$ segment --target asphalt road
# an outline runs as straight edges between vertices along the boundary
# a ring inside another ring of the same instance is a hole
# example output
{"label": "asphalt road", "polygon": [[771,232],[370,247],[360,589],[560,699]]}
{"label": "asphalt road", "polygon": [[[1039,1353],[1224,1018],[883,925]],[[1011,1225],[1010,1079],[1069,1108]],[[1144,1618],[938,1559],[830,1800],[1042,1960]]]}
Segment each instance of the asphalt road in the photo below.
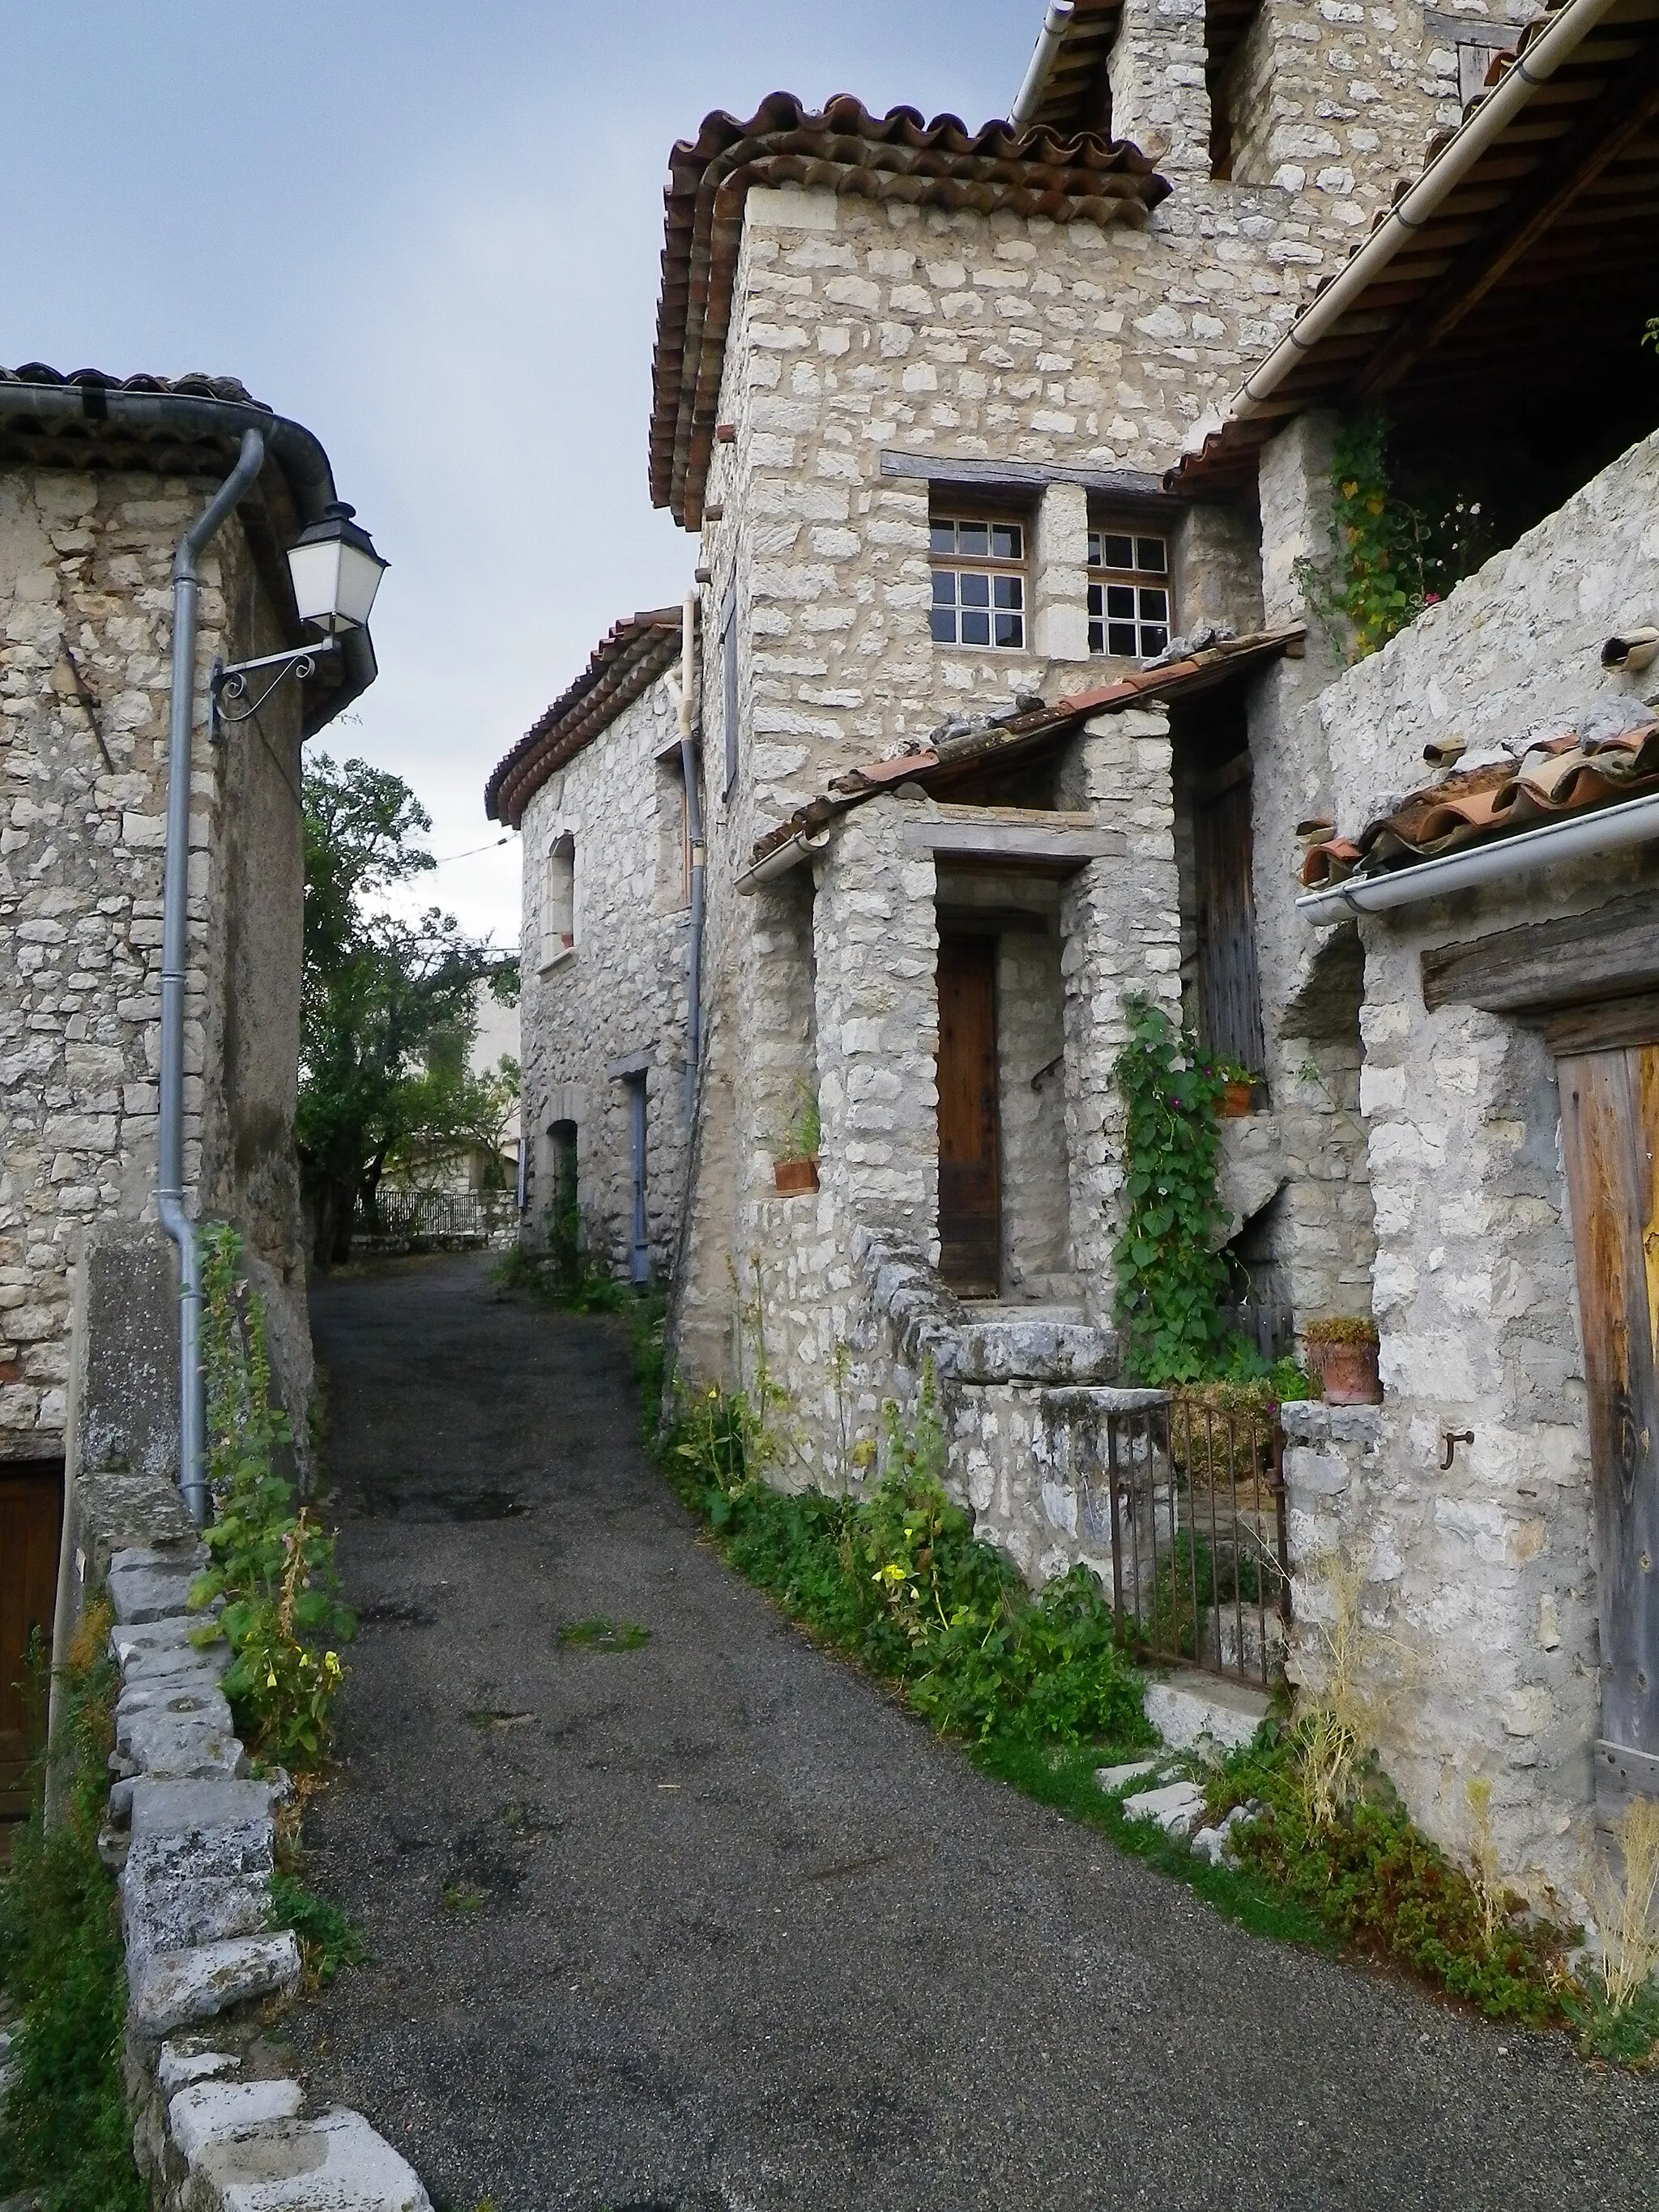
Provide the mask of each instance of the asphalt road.
{"label": "asphalt road", "polygon": [[[314,2087],[361,2109],[416,2165],[439,2208],[503,2212],[964,2212],[964,2208],[1653,2208],[1659,2200],[1659,2084],[1582,2066],[1562,2038],[1494,2030],[1395,1984],[1248,1936],[1101,1839],[987,1780],[852,1671],[815,1651],[705,1547],[640,1449],[627,1344],[616,1322],[550,1316],[493,1296],[482,1260],[410,1261],[313,1296],[317,1345],[331,1376],[330,1467],[343,1506],[340,1565],[364,1620],[341,1707],[342,1775],[311,1819],[312,1881],[363,1923],[374,1958],[289,2019],[296,2055]],[[641,1649],[603,1651],[561,1644],[560,1626],[597,1615],[649,1628]]]}

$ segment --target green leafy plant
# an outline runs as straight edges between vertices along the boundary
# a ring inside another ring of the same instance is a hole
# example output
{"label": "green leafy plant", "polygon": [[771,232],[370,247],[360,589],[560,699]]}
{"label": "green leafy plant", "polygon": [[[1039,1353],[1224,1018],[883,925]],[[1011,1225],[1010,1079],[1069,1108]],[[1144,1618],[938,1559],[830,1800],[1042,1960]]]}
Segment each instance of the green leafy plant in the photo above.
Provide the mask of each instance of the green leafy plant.
{"label": "green leafy plant", "polygon": [[278,1870],[270,1881],[268,1920],[271,1928],[293,1929],[300,1945],[306,1982],[311,1991],[327,1984],[342,1968],[366,1964],[369,1955],[362,1934],[339,1908],[310,1891],[296,1875]]}
{"label": "green leafy plant", "polygon": [[901,1686],[910,1704],[941,1731],[977,1741],[1026,1741],[1064,1746],[1108,1735],[1115,1741],[1145,1743],[1151,1735],[1140,1711],[1140,1684],[1118,1640],[1113,1611],[1096,1577],[1081,1567],[1030,1598],[1005,1558],[974,1535],[971,1519],[943,1489],[945,1438],[931,1369],[925,1369],[915,1408],[907,1419],[892,1401],[883,1407],[876,1477],[864,1497],[833,1497],[814,1488],[792,1495],[775,1491],[744,1456],[757,1440],[767,1465],[768,1423],[757,1409],[717,1390],[680,1401],[679,1415],[664,1446],[664,1462],[683,1499],[707,1517],[728,1560],[818,1636]]}
{"label": "green leafy plant", "polygon": [[356,1619],[338,1598],[333,1565],[334,1537],[295,1502],[291,1487],[276,1468],[276,1454],[289,1438],[286,1418],[270,1401],[270,1377],[262,1304],[236,1277],[240,1243],[234,1230],[221,1225],[203,1231],[204,1346],[208,1417],[209,1471],[216,1512],[205,1537],[211,1562],[188,1594],[192,1611],[222,1608],[192,1632],[192,1640],[204,1645],[225,1638],[234,1656],[222,1683],[240,1732],[255,1755],[299,1767],[316,1765],[327,1753],[332,1707],[344,1671],[332,1644],[350,1638]]}
{"label": "green leafy plant", "polygon": [[1376,1346],[1380,1341],[1376,1323],[1368,1316],[1336,1316],[1314,1319],[1305,1324],[1303,1334],[1305,1342],[1310,1346]]}
{"label": "green leafy plant", "polygon": [[1425,603],[1420,544],[1421,518],[1393,494],[1387,455],[1388,428],[1381,415],[1370,414],[1342,424],[1334,441],[1331,473],[1333,562],[1324,568],[1306,556],[1294,562],[1293,573],[1306,600],[1324,622],[1340,647],[1346,644],[1346,657],[1356,660],[1371,654],[1419,614]]}
{"label": "green leafy plant", "polygon": [[781,1133],[774,1147],[774,1158],[781,1162],[817,1158],[821,1142],[821,1122],[818,1100],[814,1088],[803,1079],[797,1085],[797,1109],[788,1128]]}
{"label": "green leafy plant", "polygon": [[637,1623],[614,1621],[601,1616],[564,1625],[558,1632],[558,1640],[564,1647],[602,1652],[625,1652],[641,1649],[650,1641],[651,1631]]}
{"label": "green leafy plant", "polygon": [[[146,2199],[132,2157],[123,2079],[126,1978],[115,1884],[99,1858],[96,1838],[105,1812],[118,1678],[106,1644],[112,1614],[106,1600],[94,1599],[87,1607],[61,1674],[61,1718],[57,1738],[34,1771],[31,1814],[13,1833],[9,1869],[0,1879],[0,1986],[21,2008],[21,2027],[14,2045],[15,2075],[0,2108],[0,2197],[36,2191],[44,2212],[140,2212]],[[61,1784],[62,1816],[49,1829],[44,1816],[44,1784],[49,1759]],[[44,1663],[34,1669],[40,1692],[45,1692]]]}
{"label": "green leafy plant", "polygon": [[1125,1220],[1112,1252],[1116,1273],[1115,1312],[1127,1371],[1135,1380],[1152,1386],[1194,1381],[1209,1372],[1223,1350],[1226,1332],[1219,1310],[1227,1285],[1227,1264],[1212,1242],[1226,1218],[1215,1195],[1218,1132],[1215,1108],[1224,1079],[1202,1057],[1191,1033],[1176,1030],[1161,1006],[1133,995],[1124,1001],[1130,1035],[1115,1065],[1114,1078],[1126,1109],[1124,1146]]}

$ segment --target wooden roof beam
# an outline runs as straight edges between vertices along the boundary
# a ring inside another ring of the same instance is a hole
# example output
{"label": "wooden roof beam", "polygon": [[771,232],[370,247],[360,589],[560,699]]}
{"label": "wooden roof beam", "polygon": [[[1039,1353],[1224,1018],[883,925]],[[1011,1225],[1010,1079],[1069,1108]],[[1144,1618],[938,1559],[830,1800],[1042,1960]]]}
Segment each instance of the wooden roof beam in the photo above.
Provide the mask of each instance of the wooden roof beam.
{"label": "wooden roof beam", "polygon": [[1615,77],[1600,101],[1564,136],[1558,149],[1499,210],[1418,306],[1401,322],[1395,339],[1350,388],[1346,403],[1354,408],[1370,404],[1395,386],[1480,302],[1586,189],[1593,185],[1659,114],[1659,40],[1653,40],[1634,66]]}

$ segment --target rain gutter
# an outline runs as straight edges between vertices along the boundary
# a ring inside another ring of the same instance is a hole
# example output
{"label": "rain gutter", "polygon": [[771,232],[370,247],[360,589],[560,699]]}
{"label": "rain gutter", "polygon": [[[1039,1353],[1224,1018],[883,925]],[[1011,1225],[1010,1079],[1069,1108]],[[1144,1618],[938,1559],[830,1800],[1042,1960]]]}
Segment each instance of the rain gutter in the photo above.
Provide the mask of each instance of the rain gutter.
{"label": "rain gutter", "polygon": [[1027,71],[1009,114],[1010,128],[1018,134],[1030,126],[1040,106],[1073,15],[1075,0],[1050,0]]}
{"label": "rain gutter", "polygon": [[[182,393],[130,391],[94,385],[44,385],[0,382],[0,427],[21,424],[49,434],[93,423],[105,423],[158,442],[170,435],[194,443],[216,434],[240,441],[247,430],[258,432],[269,458],[276,462],[293,497],[301,528],[319,520],[337,495],[326,452],[314,434],[300,423],[253,404]],[[344,678],[337,689],[324,696],[304,732],[309,738],[372,685],[378,670],[367,629],[348,631],[337,640],[334,655]],[[194,458],[187,466],[169,468],[168,474],[193,475],[218,472]],[[87,458],[65,452],[64,463],[85,468]]]}
{"label": "rain gutter", "polygon": [[694,732],[699,726],[696,655],[697,592],[689,589],[683,602],[681,665],[678,690],[678,724],[690,854],[690,908],[688,948],[688,987],[684,1107],[687,1122],[692,1118],[701,1043],[701,969],[704,927],[706,857],[700,790],[701,778]]}
{"label": "rain gutter", "polygon": [[1352,257],[1346,262],[1228,402],[1221,425],[1257,416],[1297,363],[1324,338],[1399,252],[1407,245],[1494,141],[1511,125],[1538,88],[1549,80],[1614,6],[1618,0],[1568,0],[1568,3],[1519,57]]}
{"label": "rain gutter", "polygon": [[1565,861],[1585,859],[1638,846],[1659,838],[1659,792],[1510,836],[1479,848],[1447,854],[1374,877],[1356,878],[1297,897],[1296,908],[1309,922],[1321,926],[1357,915],[1386,911],[1511,878]]}

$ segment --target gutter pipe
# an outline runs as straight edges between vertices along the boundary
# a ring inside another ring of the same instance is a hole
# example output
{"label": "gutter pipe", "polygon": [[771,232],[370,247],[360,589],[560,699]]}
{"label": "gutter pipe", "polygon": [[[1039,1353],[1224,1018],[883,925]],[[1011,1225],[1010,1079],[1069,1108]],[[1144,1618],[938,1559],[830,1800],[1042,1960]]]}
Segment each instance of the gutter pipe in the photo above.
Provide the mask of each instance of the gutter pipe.
{"label": "gutter pipe", "polygon": [[739,875],[734,886],[740,896],[750,896],[762,885],[786,873],[812,855],[823,850],[828,842],[827,830],[816,832],[800,830]]}
{"label": "gutter pipe", "polygon": [[696,636],[699,600],[696,590],[687,590],[683,601],[682,648],[678,708],[681,766],[687,805],[687,825],[691,853],[690,908],[688,950],[688,994],[684,1112],[689,1123],[692,1115],[701,1043],[701,973],[706,891],[706,855],[694,728],[701,720],[696,713]]}
{"label": "gutter pipe", "polygon": [[183,1138],[184,1040],[192,735],[199,556],[255,481],[265,460],[265,440],[259,429],[245,429],[237,465],[179,544],[173,566],[173,606],[163,907],[161,1042],[158,1212],[162,1228],[178,1248],[179,1257],[179,1485],[193,1522],[200,1528],[207,1519],[204,1382],[200,1352],[201,1285],[200,1259],[192,1221],[184,1207]]}
{"label": "gutter pipe", "polygon": [[1548,823],[1473,849],[1447,854],[1373,878],[1354,879],[1297,897],[1295,908],[1308,921],[1316,925],[1338,921],[1354,915],[1384,911],[1510,878],[1564,861],[1597,856],[1659,840],[1659,793],[1651,793],[1561,821]]}
{"label": "gutter pipe", "polygon": [[1616,3],[1616,0],[1568,0],[1568,3],[1528,46],[1353,256],[1297,319],[1283,339],[1245,380],[1226,407],[1222,423],[1257,415],[1297,362],[1322,339],[1403,246],[1408,244],[1487,148],[1509,127],[1538,88],[1549,80]]}
{"label": "gutter pipe", "polygon": [[[301,424],[248,401],[219,399],[185,393],[131,391],[96,385],[0,382],[0,429],[10,427],[64,437],[64,465],[84,468],[87,458],[75,449],[74,433],[88,424],[107,425],[157,442],[170,435],[193,445],[213,434],[241,439],[249,429],[258,433],[289,489],[301,527],[320,520],[337,494],[331,467],[321,442]],[[324,697],[316,720],[307,722],[304,733],[309,738],[370,687],[378,671],[368,631],[362,628],[343,633],[335,644],[344,681]],[[169,475],[208,474],[195,460],[183,458],[168,467]]]}
{"label": "gutter pipe", "polygon": [[1008,117],[1011,131],[1018,134],[1029,127],[1042,100],[1073,14],[1075,0],[1050,0],[1028,69]]}

